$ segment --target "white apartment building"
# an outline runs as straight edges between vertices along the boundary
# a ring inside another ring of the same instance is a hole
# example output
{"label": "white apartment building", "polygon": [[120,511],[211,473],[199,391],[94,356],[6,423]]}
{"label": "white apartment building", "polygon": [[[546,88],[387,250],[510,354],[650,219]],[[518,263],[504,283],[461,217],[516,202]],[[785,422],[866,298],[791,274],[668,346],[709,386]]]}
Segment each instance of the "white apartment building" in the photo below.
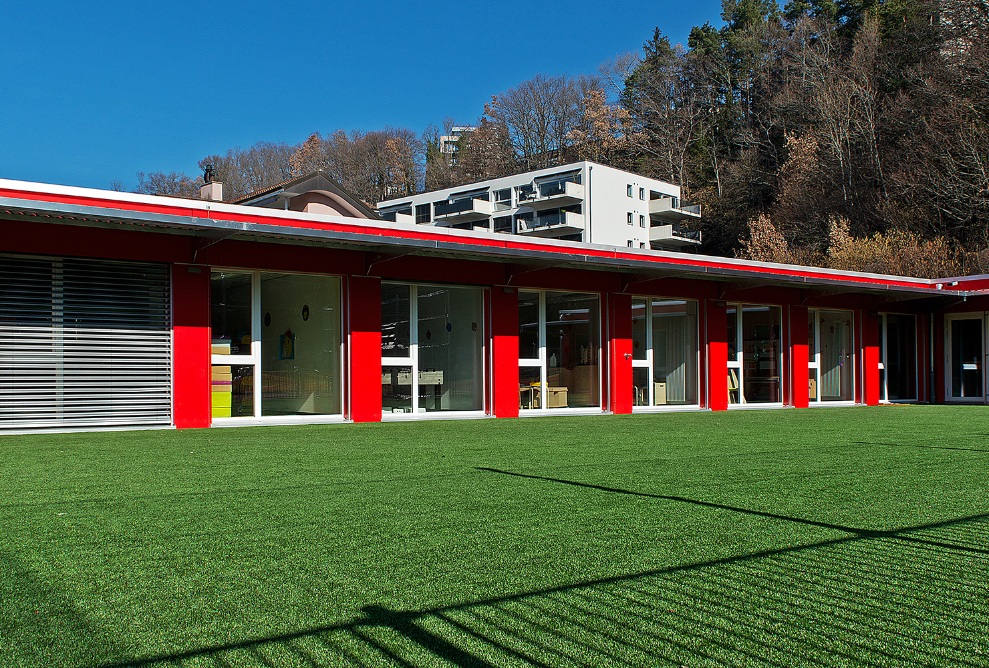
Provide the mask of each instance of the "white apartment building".
{"label": "white apartment building", "polygon": [[700,230],[686,228],[682,223],[701,220],[700,207],[682,204],[678,186],[593,162],[584,161],[380,202],[376,210],[383,220],[470,230],[486,233],[544,237],[637,249],[687,250],[700,244]]}

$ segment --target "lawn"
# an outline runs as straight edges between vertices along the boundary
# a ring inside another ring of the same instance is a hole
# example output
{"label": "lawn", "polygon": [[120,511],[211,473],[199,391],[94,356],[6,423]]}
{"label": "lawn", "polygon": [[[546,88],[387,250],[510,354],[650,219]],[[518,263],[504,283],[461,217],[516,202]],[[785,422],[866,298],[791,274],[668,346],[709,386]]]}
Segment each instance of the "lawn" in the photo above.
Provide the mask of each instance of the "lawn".
{"label": "lawn", "polygon": [[0,437],[0,665],[11,666],[634,665],[989,665],[989,407],[900,406],[892,407],[462,421]]}

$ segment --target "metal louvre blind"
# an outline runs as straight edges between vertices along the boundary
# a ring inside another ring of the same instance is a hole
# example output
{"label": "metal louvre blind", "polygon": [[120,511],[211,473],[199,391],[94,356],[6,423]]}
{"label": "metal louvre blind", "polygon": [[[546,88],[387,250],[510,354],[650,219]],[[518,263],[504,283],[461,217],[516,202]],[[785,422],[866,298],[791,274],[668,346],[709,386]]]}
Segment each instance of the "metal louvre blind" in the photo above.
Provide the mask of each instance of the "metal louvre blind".
{"label": "metal louvre blind", "polygon": [[0,256],[0,429],[64,428],[98,426],[164,425],[171,424],[171,350],[169,276],[168,265],[55,258]]}

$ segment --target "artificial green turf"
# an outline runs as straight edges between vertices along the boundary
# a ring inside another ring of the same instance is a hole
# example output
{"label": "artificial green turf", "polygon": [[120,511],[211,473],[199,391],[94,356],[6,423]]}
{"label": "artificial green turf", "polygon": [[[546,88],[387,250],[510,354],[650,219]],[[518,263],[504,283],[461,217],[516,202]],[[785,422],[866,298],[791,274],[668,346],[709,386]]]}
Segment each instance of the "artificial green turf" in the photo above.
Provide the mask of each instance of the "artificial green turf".
{"label": "artificial green turf", "polygon": [[896,407],[703,413],[23,436],[0,437],[0,665],[157,665],[203,666],[440,665],[989,665],[989,407]]}

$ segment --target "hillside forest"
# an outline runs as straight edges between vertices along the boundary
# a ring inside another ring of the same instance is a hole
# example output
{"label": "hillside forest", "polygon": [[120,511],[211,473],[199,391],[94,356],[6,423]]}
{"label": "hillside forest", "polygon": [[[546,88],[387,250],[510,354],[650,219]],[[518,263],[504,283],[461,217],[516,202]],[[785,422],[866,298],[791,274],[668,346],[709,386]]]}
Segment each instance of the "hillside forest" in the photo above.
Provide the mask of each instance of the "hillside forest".
{"label": "hillside forest", "polygon": [[[720,28],[708,22],[691,30],[686,45],[675,44],[657,27],[638,51],[604,64],[599,72],[576,77],[540,75],[491,97],[479,119],[457,119],[473,129],[461,134],[454,159],[439,151],[439,140],[456,123],[449,118],[442,128],[315,132],[299,145],[266,142],[201,158],[199,166],[213,163],[230,200],[319,168],[369,204],[387,199],[587,158],[682,186],[684,201],[703,205],[701,253],[927,277],[989,272],[989,0],[791,0],[782,7],[771,0],[723,0]],[[198,181],[184,173],[138,173],[138,193],[198,196]]]}

